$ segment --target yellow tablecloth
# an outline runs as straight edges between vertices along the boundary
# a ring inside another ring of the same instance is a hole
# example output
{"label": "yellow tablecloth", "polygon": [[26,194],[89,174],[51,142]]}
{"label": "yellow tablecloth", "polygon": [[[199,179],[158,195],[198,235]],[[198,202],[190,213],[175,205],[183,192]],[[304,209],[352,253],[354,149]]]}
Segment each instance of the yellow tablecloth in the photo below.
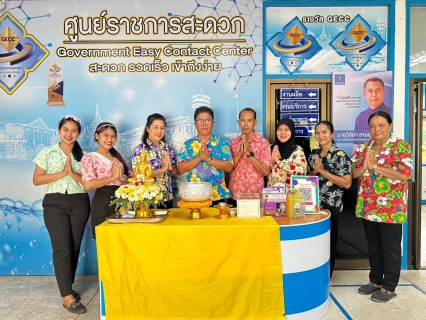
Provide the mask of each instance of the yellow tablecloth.
{"label": "yellow tablecloth", "polygon": [[165,221],[159,224],[110,224],[106,222],[96,228],[99,271],[99,277],[104,289],[106,310],[106,319],[283,319],[284,304],[279,234],[279,225],[270,217],[258,219],[231,218],[227,220],[217,220],[218,209],[202,209],[204,219],[192,221],[188,219],[189,210],[172,209]]}

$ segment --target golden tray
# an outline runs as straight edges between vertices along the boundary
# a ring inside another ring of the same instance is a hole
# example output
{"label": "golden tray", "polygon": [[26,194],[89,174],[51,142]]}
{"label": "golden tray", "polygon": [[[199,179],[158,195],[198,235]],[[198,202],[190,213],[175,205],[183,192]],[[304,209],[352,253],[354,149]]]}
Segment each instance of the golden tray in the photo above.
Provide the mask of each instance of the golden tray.
{"label": "golden tray", "polygon": [[106,219],[109,223],[116,224],[139,223],[160,223],[165,220],[169,213],[169,210],[165,209],[151,209],[152,213],[153,213],[153,217],[149,218],[134,218],[134,211],[127,211],[117,212],[107,217]]}

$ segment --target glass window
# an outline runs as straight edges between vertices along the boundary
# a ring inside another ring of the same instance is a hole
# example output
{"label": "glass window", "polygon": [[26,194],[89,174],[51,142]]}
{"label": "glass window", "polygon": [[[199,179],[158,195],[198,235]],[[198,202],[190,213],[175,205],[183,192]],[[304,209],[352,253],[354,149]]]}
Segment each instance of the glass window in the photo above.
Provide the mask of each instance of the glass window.
{"label": "glass window", "polygon": [[426,73],[426,34],[424,30],[426,15],[426,7],[411,7],[410,10],[410,56],[409,73]]}

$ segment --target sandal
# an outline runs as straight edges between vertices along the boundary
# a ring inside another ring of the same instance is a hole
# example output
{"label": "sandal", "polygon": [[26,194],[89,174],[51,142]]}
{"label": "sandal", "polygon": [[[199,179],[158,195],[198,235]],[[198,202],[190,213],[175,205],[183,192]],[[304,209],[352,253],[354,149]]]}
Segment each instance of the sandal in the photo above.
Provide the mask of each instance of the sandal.
{"label": "sandal", "polygon": [[67,309],[68,311],[72,313],[81,314],[87,312],[87,310],[85,306],[81,303],[76,300],[72,302],[69,307],[66,307],[63,303],[63,307]]}
{"label": "sandal", "polygon": [[394,298],[398,295],[395,292],[389,293],[383,287],[380,291],[377,291],[371,296],[371,300],[381,303],[387,302],[393,298]]}

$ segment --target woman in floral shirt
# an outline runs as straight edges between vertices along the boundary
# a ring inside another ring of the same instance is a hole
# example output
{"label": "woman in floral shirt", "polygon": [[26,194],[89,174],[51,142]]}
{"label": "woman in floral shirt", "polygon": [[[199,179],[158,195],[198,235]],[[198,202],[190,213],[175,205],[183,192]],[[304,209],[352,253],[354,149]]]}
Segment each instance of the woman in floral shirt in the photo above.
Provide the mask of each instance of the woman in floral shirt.
{"label": "woman in floral shirt", "polygon": [[111,199],[114,195],[116,190],[126,181],[126,176],[129,175],[129,169],[127,163],[122,156],[114,147],[117,140],[117,130],[114,124],[107,122],[100,122],[97,127],[94,134],[94,140],[98,145],[98,149],[94,152],[89,153],[83,156],[82,161],[82,181],[83,185],[86,190],[96,189],[92,202],[91,211],[92,238],[96,239],[95,227],[104,222],[106,218],[115,213],[115,207],[110,205]]}
{"label": "woman in floral shirt", "polygon": [[371,270],[369,276],[370,282],[357,290],[361,294],[372,294],[371,299],[377,302],[386,302],[396,296],[395,290],[400,276],[401,254],[402,226],[406,221],[408,190],[408,181],[412,176],[412,153],[410,145],[404,141],[391,135],[392,121],[390,115],[382,111],[378,111],[370,116],[368,120],[372,139],[357,147],[352,159],[352,174],[354,178],[358,178],[358,194],[356,210],[356,215],[362,218],[365,233],[368,245],[368,251]]}
{"label": "woman in floral shirt", "polygon": [[283,119],[278,122],[276,132],[275,142],[271,146],[273,164],[271,172],[268,178],[268,187],[274,186],[278,183],[284,183],[287,191],[290,187],[290,181],[291,175],[302,175],[306,174],[307,168],[307,163],[303,149],[296,144],[296,135],[294,122],[290,119]]}
{"label": "woman in floral shirt", "polygon": [[330,221],[330,279],[332,276],[335,262],[336,254],[338,231],[338,226],[340,215],[343,209],[343,203],[342,199],[344,190],[349,188],[352,182],[351,169],[351,161],[344,151],[337,147],[333,140],[334,132],[334,127],[332,123],[328,121],[320,121],[315,127],[315,136],[320,148],[314,149],[310,155],[308,160],[310,171],[309,175],[318,175],[319,181],[319,186],[320,208],[329,210],[331,214]]}
{"label": "woman in floral shirt", "polygon": [[173,196],[172,189],[171,174],[179,174],[177,167],[176,155],[173,149],[165,141],[166,126],[167,126],[165,118],[161,114],[155,113],[148,116],[143,135],[142,136],[142,143],[135,147],[132,156],[132,166],[134,167],[140,160],[140,154],[145,147],[147,154],[147,161],[152,165],[152,172],[151,176],[154,178],[155,182],[166,186],[169,194],[169,199],[165,203],[167,208],[171,208]]}
{"label": "woman in floral shirt", "polygon": [[34,185],[44,185],[45,196],[42,202],[44,222],[49,234],[52,247],[55,275],[64,306],[69,312],[78,314],[87,312],[86,308],[80,301],[81,295],[72,289],[75,277],[84,230],[90,213],[90,206],[89,197],[82,185],[81,168],[81,160],[83,156],[83,152],[77,140],[81,130],[80,119],[72,115],[67,115],[59,121],[58,130],[60,142],[44,148],[38,153],[33,162],[36,166],[33,177]]}

